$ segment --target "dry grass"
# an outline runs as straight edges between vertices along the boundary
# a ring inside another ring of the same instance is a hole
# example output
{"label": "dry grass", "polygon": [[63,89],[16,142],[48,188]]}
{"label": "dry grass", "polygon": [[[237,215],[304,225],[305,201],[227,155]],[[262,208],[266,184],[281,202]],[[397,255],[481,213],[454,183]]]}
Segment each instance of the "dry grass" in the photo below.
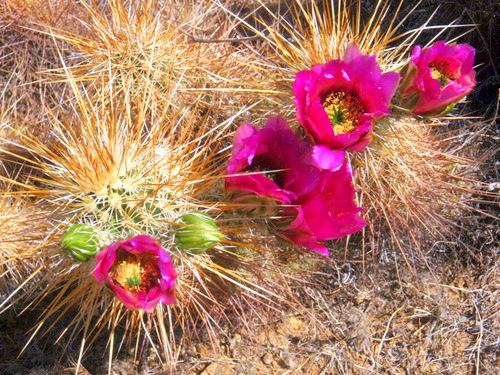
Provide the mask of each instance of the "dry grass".
{"label": "dry grass", "polygon": [[417,276],[412,275],[403,267],[399,277],[393,266],[366,270],[372,277],[365,278],[360,267],[345,265],[339,269],[333,262],[320,266],[321,270],[311,277],[315,282],[303,291],[302,299],[307,301],[317,320],[302,315],[283,314],[271,319],[264,325],[257,324],[250,327],[231,328],[222,350],[212,351],[201,343],[186,354],[181,374],[236,374],[240,373],[273,374],[425,374],[433,373],[468,374],[495,374],[498,364],[498,331],[500,324],[498,313],[498,271],[494,264],[485,269],[466,269],[455,265],[446,270],[442,265],[433,269],[433,273],[424,270]]}

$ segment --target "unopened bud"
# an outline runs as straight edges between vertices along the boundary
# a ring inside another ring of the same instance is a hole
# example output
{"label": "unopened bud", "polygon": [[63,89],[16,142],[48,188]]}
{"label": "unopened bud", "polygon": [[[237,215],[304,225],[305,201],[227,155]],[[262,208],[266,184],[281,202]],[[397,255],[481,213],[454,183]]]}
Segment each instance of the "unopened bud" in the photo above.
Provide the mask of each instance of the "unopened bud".
{"label": "unopened bud", "polygon": [[196,212],[185,213],[180,219],[179,224],[175,230],[175,235],[174,239],[176,244],[180,249],[192,254],[199,254],[210,249],[219,244],[224,237],[212,218],[208,214],[194,211]]}
{"label": "unopened bud", "polygon": [[74,260],[83,262],[87,261],[99,251],[99,240],[96,233],[92,227],[84,224],[73,224],[64,234],[61,240],[62,247],[65,254]]}

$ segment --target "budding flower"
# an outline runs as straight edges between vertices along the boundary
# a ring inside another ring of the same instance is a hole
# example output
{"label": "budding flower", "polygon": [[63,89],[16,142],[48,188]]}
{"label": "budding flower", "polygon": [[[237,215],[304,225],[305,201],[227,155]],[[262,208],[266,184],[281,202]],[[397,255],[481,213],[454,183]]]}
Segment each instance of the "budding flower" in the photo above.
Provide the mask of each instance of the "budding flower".
{"label": "budding flower", "polygon": [[99,240],[96,233],[93,228],[85,224],[73,224],[64,234],[61,241],[64,253],[72,259],[76,261],[80,261],[84,262],[87,261],[99,251]]}
{"label": "budding flower", "polygon": [[443,116],[451,111],[455,104],[471,92],[476,84],[474,65],[475,50],[467,44],[448,44],[444,41],[438,41],[431,46],[423,49],[419,46],[414,47],[409,63],[402,71],[402,79],[399,89],[401,93],[401,106],[418,115],[425,117],[434,117]]}
{"label": "budding flower", "polygon": [[193,254],[199,254],[210,249],[219,244],[224,237],[212,218],[208,214],[194,211],[184,214],[180,219],[179,224],[185,224],[183,225],[178,225],[175,231],[174,241],[179,248]]}

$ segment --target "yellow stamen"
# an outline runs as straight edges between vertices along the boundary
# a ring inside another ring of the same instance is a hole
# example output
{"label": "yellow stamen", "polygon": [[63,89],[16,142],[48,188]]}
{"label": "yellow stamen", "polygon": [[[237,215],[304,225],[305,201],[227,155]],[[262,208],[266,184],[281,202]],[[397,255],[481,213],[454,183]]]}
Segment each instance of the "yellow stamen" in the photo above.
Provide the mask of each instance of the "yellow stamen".
{"label": "yellow stamen", "polygon": [[429,66],[431,70],[431,77],[440,81],[441,85],[441,89],[442,88],[448,83],[448,81],[453,78],[451,77],[444,71],[443,66],[432,64],[429,65]]}
{"label": "yellow stamen", "polygon": [[362,114],[365,113],[365,109],[357,97],[349,93],[342,91],[337,91],[328,95],[323,101],[322,105],[332,121],[333,130],[335,135],[350,133],[357,128],[359,119]]}
{"label": "yellow stamen", "polygon": [[126,260],[119,262],[113,266],[110,270],[110,276],[122,287],[127,290],[136,292],[136,291],[140,290],[140,282],[138,286],[137,279],[142,280],[144,272],[142,268],[138,259],[134,259],[134,257],[128,257]]}
{"label": "yellow stamen", "polygon": [[431,77],[434,79],[439,79],[443,77],[443,74],[436,69],[432,68],[431,71]]}

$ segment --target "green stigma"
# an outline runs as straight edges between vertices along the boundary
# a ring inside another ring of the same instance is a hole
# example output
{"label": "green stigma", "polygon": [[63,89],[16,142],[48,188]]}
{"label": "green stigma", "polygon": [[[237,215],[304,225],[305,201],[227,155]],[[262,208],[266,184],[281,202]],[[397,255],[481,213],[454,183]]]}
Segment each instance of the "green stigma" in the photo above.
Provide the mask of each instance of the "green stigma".
{"label": "green stigma", "polygon": [[333,126],[344,123],[346,121],[345,110],[343,109],[341,104],[337,105],[339,106],[334,107],[332,111],[328,113],[329,119]]}
{"label": "green stigma", "polygon": [[141,283],[141,280],[139,276],[135,274],[125,280],[130,288],[139,287]]}
{"label": "green stigma", "polygon": [[264,176],[272,180],[273,181],[275,181],[276,173],[272,172],[264,172],[263,175]]}
{"label": "green stigma", "polygon": [[441,89],[447,84],[448,80],[447,76],[443,73],[436,67],[431,67],[431,77],[438,80],[440,83],[440,87]]}
{"label": "green stigma", "polygon": [[438,79],[441,85],[441,89],[442,88],[446,85],[447,81],[448,81],[444,75],[441,75]]}

